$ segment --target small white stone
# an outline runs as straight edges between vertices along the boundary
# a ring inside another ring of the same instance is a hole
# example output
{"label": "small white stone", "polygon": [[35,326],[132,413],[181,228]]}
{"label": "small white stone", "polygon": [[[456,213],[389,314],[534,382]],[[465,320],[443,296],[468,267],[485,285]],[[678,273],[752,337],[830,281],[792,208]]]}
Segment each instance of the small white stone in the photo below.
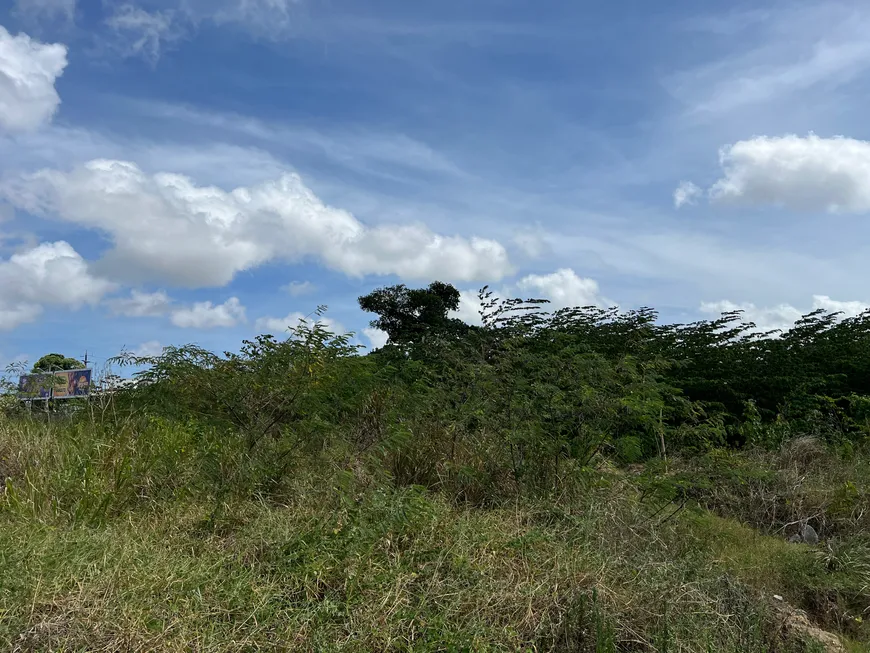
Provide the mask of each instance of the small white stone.
{"label": "small white stone", "polygon": [[774,596],[773,594],[773,598],[779,601],[782,601],[783,599],[783,597],[775,594]]}

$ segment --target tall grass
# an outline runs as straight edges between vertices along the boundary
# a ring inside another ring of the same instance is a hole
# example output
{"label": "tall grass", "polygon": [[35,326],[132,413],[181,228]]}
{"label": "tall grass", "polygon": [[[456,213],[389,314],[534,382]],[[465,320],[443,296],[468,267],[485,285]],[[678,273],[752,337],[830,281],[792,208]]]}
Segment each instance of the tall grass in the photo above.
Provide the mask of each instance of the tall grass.
{"label": "tall grass", "polygon": [[[411,344],[362,357],[345,337],[305,324],[284,341],[266,335],[244,343],[239,353],[219,355],[194,347],[170,348],[157,358],[119,360],[144,367],[140,388],[108,396],[68,414],[22,415],[6,400],[0,413],[0,645],[4,650],[171,651],[777,651],[868,650],[870,607],[870,468],[863,398],[791,394],[775,420],[761,414],[783,396],[781,379],[747,379],[740,391],[765,394],[760,408],[725,389],[721,403],[708,398],[726,353],[741,365],[755,360],[755,339],[739,340],[732,350],[702,325],[689,333],[657,335],[644,312],[602,324],[570,311],[546,319],[530,314],[478,330],[412,331]],[[818,547],[786,541],[807,520],[822,537]],[[765,356],[803,356],[786,343],[771,345]],[[664,359],[662,351],[687,351],[692,355],[679,361]],[[814,388],[834,381],[813,371]],[[676,383],[675,369],[684,370],[686,394]]]}
{"label": "tall grass", "polygon": [[[2,472],[5,477],[0,534],[0,641],[6,650],[81,650],[564,651],[794,651],[810,649],[781,630],[772,595],[806,608],[807,599],[846,591],[860,594],[858,570],[833,566],[818,553],[697,507],[659,511],[665,494],[649,492],[643,479],[603,462],[578,473],[555,495],[512,496],[482,507],[454,493],[401,482],[386,467],[396,461],[340,442],[326,449],[302,451],[279,488],[263,483],[273,473],[268,446],[251,451],[242,439],[224,438],[213,428],[152,418],[128,419],[112,426],[85,418],[47,423],[12,418],[0,422]],[[860,639],[862,630],[854,617],[838,629]],[[669,475],[679,475],[683,463],[671,458]],[[736,460],[747,467],[763,461],[747,455]],[[708,507],[734,510],[733,502]]]}

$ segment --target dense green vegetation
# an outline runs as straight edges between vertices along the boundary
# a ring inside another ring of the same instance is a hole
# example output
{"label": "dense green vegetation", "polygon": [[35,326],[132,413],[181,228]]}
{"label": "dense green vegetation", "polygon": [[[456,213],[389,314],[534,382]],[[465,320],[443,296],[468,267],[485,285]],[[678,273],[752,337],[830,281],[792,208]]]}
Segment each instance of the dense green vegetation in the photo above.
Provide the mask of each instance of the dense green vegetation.
{"label": "dense green vegetation", "polygon": [[31,371],[35,373],[38,372],[50,372],[62,370],[74,370],[83,368],[84,364],[76,359],[70,358],[57,353],[51,353],[43,356],[34,364]]}
{"label": "dense green vegetation", "polygon": [[[385,288],[359,299],[391,341],[383,349],[364,355],[347,336],[330,333],[315,317],[284,338],[263,335],[222,356],[193,346],[166,349],[158,358],[120,357],[115,363],[139,368],[137,389],[94,397],[72,416],[23,414],[9,402],[0,427],[0,643],[17,650],[689,651],[757,651],[870,650],[870,504],[870,314],[848,319],[816,311],[785,334],[759,334],[737,314],[687,325],[663,325],[649,308],[625,312],[586,307],[549,312],[542,301],[500,300],[482,290],[482,327],[449,318],[460,298],[454,288],[437,282],[424,289]],[[806,523],[820,536],[819,544],[788,542]]]}

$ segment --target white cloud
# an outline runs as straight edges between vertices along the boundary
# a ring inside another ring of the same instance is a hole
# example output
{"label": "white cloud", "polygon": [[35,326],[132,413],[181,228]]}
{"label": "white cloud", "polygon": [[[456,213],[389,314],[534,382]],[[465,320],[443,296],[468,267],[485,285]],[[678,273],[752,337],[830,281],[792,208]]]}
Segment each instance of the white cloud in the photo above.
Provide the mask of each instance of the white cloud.
{"label": "white cloud", "polygon": [[139,357],[155,357],[161,355],[164,349],[162,344],[157,341],[153,340],[142,343],[131,351],[132,354]]}
{"label": "white cloud", "polygon": [[130,296],[126,298],[115,298],[105,302],[115,314],[133,317],[154,317],[166,314],[170,308],[171,300],[165,292],[161,291],[153,293],[147,293],[132,289]]}
{"label": "white cloud", "polygon": [[855,317],[868,309],[870,305],[857,301],[839,301],[823,295],[814,295],[810,309],[802,310],[788,304],[782,304],[771,307],[759,307],[752,303],[743,303],[739,304],[726,300],[702,303],[700,308],[701,312],[713,316],[718,316],[723,313],[739,310],[743,312],[742,320],[755,323],[758,331],[768,331],[778,329],[786,332],[804,315],[819,309],[829,312],[837,312],[842,313],[841,318]]}
{"label": "white cloud", "polygon": [[483,323],[480,313],[481,305],[477,290],[464,290],[460,292],[459,310],[451,312],[451,316],[459,319],[468,324],[479,326]]}
{"label": "white cloud", "polygon": [[208,329],[219,327],[232,327],[246,320],[246,310],[237,297],[232,297],[222,304],[216,305],[209,301],[194,303],[191,307],[177,309],[171,313],[171,323],[178,327],[183,328]]}
{"label": "white cloud", "polygon": [[870,21],[870,17],[863,3],[846,2],[796,3],[785,11],[771,11],[768,7],[752,15],[734,15],[726,31],[733,31],[727,42],[738,47],[727,49],[724,57],[681,72],[664,81],[672,93],[689,105],[689,113],[696,117],[704,116],[721,118],[724,114],[746,108],[792,102],[797,94],[816,91],[816,96],[830,94],[838,87],[849,83],[870,68],[870,44],[865,37]]}
{"label": "white cloud", "polygon": [[294,263],[314,257],[330,268],[358,278],[367,274],[396,275],[404,279],[498,280],[512,269],[504,246],[492,240],[439,235],[420,224],[366,226],[346,211],[327,206],[308,189],[296,174],[287,174],[276,180],[228,192],[216,187],[197,186],[189,177],[166,173],[147,175],[132,162],[96,160],[67,172],[46,170],[0,183],[0,195],[16,206],[45,217],[57,218],[106,233],[115,244],[100,265],[115,276],[140,279],[154,277],[190,287],[221,286],[233,279],[236,273],[276,259]]}
{"label": "white cloud", "polygon": [[16,0],[16,13],[30,20],[52,19],[59,18],[72,23],[74,20],[76,5],[76,0]]}
{"label": "white cloud", "polygon": [[0,290],[6,298],[11,297],[30,302],[79,307],[84,304],[96,304],[114,285],[91,275],[84,260],[67,242],[59,241],[54,243],[43,243],[30,250],[12,255],[9,260],[0,264]]}
{"label": "white cloud", "polygon": [[827,296],[813,295],[813,310],[820,309],[842,313],[843,318],[855,317],[866,311],[870,305],[860,301],[842,301],[834,300]]}
{"label": "white cloud", "polygon": [[61,101],[55,87],[56,80],[63,72],[67,64],[67,48],[60,44],[43,44],[22,33],[13,37],[4,27],[0,25],[0,131],[31,131],[50,121]]}
{"label": "white cloud", "polygon": [[300,312],[293,312],[281,318],[265,317],[257,319],[255,323],[255,328],[261,332],[269,332],[275,334],[284,334],[291,328],[295,328],[299,325],[301,320],[305,320],[308,325],[312,326],[318,323],[331,332],[338,334],[345,334],[347,331],[342,324],[328,317],[319,317],[312,315],[305,315]]}
{"label": "white cloud", "polygon": [[12,255],[7,261],[0,261],[0,329],[11,329],[36,319],[41,313],[44,305],[62,306],[75,309],[87,304],[94,305],[108,292],[114,289],[114,285],[91,274],[87,264],[67,242],[59,241],[54,243],[43,243],[29,250]]}
{"label": "white cloud", "polygon": [[[37,131],[3,138],[0,134],[0,161],[16,161],[15,169],[21,171],[33,171],[45,168],[65,169],[95,159],[120,159],[135,160],[141,169],[151,171],[170,169],[178,173],[200,180],[200,185],[216,185],[226,187],[253,185],[265,179],[278,178],[287,171],[287,164],[263,150],[221,142],[219,133],[210,134],[205,142],[192,142],[173,140],[153,141],[130,136],[70,127],[55,123]],[[7,176],[13,171],[7,168]],[[4,182],[0,176],[0,187]]]}
{"label": "white cloud", "polygon": [[766,70],[752,71],[746,76],[724,77],[710,89],[710,95],[696,105],[695,111],[716,113],[728,111],[745,105],[762,103],[777,96],[811,88],[823,82],[845,83],[867,67],[870,56],[870,48],[864,40],[845,43],[828,43],[820,42],[803,58],[781,66],[769,65]]}
{"label": "white cloud", "polygon": [[546,234],[540,225],[533,228],[526,227],[517,231],[514,235],[513,241],[519,249],[527,256],[531,258],[539,258],[550,251],[550,247],[547,241]]}
{"label": "white cloud", "polygon": [[[163,6],[173,6],[163,13],[173,14],[173,19],[182,20],[194,29],[206,23],[218,26],[237,26],[255,37],[274,39],[289,35],[297,23],[294,9],[302,4],[302,0],[171,0],[162,2]],[[59,2],[64,0],[38,0],[42,2]],[[31,0],[18,0],[24,2]]]}
{"label": "white cloud", "polygon": [[409,180],[420,174],[443,178],[469,178],[468,173],[460,168],[448,157],[430,146],[403,133],[349,127],[337,125],[324,132],[308,126],[262,120],[251,116],[202,110],[189,106],[148,100],[129,101],[128,106],[139,115],[194,126],[198,128],[207,127],[224,136],[228,134],[248,139],[270,148],[277,145],[296,156],[324,158],[334,165],[338,165],[361,175],[381,177],[390,181]]}
{"label": "white cloud", "polygon": [[177,40],[183,35],[183,31],[174,20],[174,11],[160,11],[151,13],[131,4],[125,4],[116,8],[114,13],[106,19],[106,24],[119,36],[115,47],[124,56],[140,56],[153,63],[159,59],[162,46]]}
{"label": "white cloud", "polygon": [[529,275],[521,279],[517,284],[518,289],[523,293],[536,294],[535,299],[550,299],[549,307],[555,309],[570,307],[578,307],[591,306],[610,307],[614,303],[600,295],[598,283],[592,279],[579,277],[572,269],[562,268],[553,273],[546,275]]}
{"label": "white cloud", "polygon": [[221,304],[215,305],[209,301],[194,303],[192,305],[173,307],[174,301],[163,291],[150,293],[132,290],[129,297],[109,299],[105,302],[114,314],[130,317],[157,317],[168,315],[172,324],[184,328],[208,329],[218,327],[231,327],[246,321],[246,310],[238,298],[234,297]]}
{"label": "white cloud", "polygon": [[297,326],[300,320],[305,318],[306,316],[299,312],[292,312],[286,316],[281,318],[269,317],[262,317],[257,319],[255,323],[256,330],[263,332],[269,332],[282,334],[290,328]]}
{"label": "white cloud", "polygon": [[[531,274],[523,277],[514,284],[509,284],[499,290],[492,288],[488,288],[492,295],[491,299],[496,301],[506,298],[537,299],[548,299],[549,303],[541,306],[541,310],[552,311],[569,307],[599,306],[605,309],[616,304],[600,294],[599,285],[595,280],[578,276],[575,271],[569,268],[561,268],[552,273],[544,275]],[[482,306],[478,290],[460,290],[460,301],[458,310],[450,315],[472,325],[482,325],[482,317],[480,313]]]}
{"label": "white cloud", "polygon": [[791,135],[780,137],[760,136],[724,147],[720,152],[720,159],[725,175],[709,189],[711,201],[753,205],[779,205],[798,211],[819,211],[860,213],[870,211],[870,142],[843,137],[823,138],[810,134],[806,137]]}
{"label": "white cloud", "polygon": [[369,340],[372,350],[376,350],[385,346],[388,342],[389,338],[387,333],[379,329],[368,327],[363,329],[363,333]]}
{"label": "white cloud", "polygon": [[293,281],[282,287],[282,290],[294,297],[300,296],[311,293],[315,290],[315,286],[309,281]]}
{"label": "white cloud", "polygon": [[35,304],[20,304],[12,305],[0,302],[0,331],[5,330],[12,330],[24,324],[36,321],[42,313],[42,307]]}
{"label": "white cloud", "polygon": [[688,204],[690,205],[695,203],[698,197],[702,195],[703,191],[698,186],[691,182],[686,181],[682,181],[674,192],[673,197],[675,207],[679,209],[684,205]]}
{"label": "white cloud", "polygon": [[702,313],[717,317],[723,313],[735,311],[743,311],[742,320],[755,323],[758,331],[768,331],[776,329],[786,330],[792,326],[802,315],[801,311],[787,304],[783,304],[773,307],[758,307],[752,303],[743,303],[739,304],[726,300],[715,302],[708,302],[702,303],[700,309]]}
{"label": "white cloud", "polygon": [[208,20],[216,24],[239,24],[255,35],[275,38],[287,32],[294,24],[294,14],[293,9],[301,4],[300,0],[188,0],[184,4],[185,9],[192,20],[199,21]]}

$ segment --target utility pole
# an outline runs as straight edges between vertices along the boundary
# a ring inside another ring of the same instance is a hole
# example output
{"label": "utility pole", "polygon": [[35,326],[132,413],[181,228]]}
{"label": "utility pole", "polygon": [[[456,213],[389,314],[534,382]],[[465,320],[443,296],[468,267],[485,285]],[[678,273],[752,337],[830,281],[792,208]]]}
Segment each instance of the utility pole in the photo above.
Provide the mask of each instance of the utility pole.
{"label": "utility pole", "polygon": [[86,349],[84,356],[84,361],[83,359],[84,365],[84,367],[87,368],[88,364],[88,353]]}

